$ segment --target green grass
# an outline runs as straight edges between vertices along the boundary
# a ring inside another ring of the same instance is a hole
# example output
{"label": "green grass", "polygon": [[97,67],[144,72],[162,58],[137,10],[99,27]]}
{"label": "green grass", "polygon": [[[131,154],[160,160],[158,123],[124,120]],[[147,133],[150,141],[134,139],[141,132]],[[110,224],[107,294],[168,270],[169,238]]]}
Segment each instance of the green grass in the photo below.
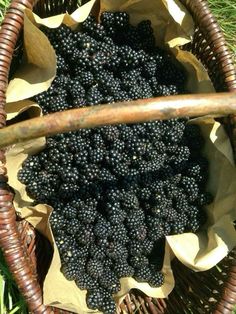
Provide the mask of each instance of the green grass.
{"label": "green grass", "polygon": [[21,295],[20,295],[15,283],[9,271],[3,258],[2,252],[0,250],[0,314],[26,314],[28,313],[25,302],[24,301]]}
{"label": "green grass", "polygon": [[[8,0],[0,0],[0,21],[2,20],[6,9],[8,6],[10,1]],[[1,312],[0,314],[2,314]]]}
{"label": "green grass", "polygon": [[[5,263],[2,255],[0,250],[0,314],[26,314],[27,312],[26,306],[7,267]],[[210,6],[221,27],[224,32],[227,42],[236,60],[236,4],[234,0],[209,0]],[[2,20],[6,9],[10,1],[8,0],[0,0],[0,21]]]}
{"label": "green grass", "polygon": [[208,1],[213,13],[217,19],[224,33],[227,42],[229,47],[233,53],[233,56],[236,63],[236,4],[235,0],[208,0]]}

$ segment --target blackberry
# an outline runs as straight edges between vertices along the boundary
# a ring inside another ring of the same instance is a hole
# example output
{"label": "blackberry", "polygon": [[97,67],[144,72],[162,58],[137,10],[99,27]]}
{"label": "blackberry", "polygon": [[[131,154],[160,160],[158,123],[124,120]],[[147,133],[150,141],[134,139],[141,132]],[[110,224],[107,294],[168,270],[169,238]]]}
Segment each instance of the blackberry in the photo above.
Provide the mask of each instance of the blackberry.
{"label": "blackberry", "polygon": [[59,192],[59,193],[63,199],[69,199],[73,197],[78,193],[79,189],[78,185],[77,184],[69,183],[63,183],[60,185]]}
{"label": "blackberry", "polygon": [[148,221],[148,238],[152,241],[156,241],[160,239],[164,236],[164,230],[162,221],[158,218],[149,217],[151,218]]}
{"label": "blackberry", "polygon": [[145,256],[142,255],[138,256],[131,256],[129,260],[129,261],[131,265],[132,266],[136,269],[140,269],[144,267],[149,264],[148,258]]}
{"label": "blackberry", "polygon": [[199,188],[194,178],[188,177],[183,177],[181,182],[185,190],[189,197],[190,201],[195,201],[197,198],[199,194]]}
{"label": "blackberry", "polygon": [[53,229],[62,229],[66,228],[66,221],[62,214],[58,212],[54,211],[53,211],[50,217],[50,223]]}
{"label": "blackberry", "polygon": [[81,72],[81,73],[78,78],[78,81],[82,84],[84,88],[90,88],[94,83],[94,77],[92,73],[88,71],[84,72]]}
{"label": "blackberry", "polygon": [[129,25],[129,15],[125,12],[115,12],[114,15],[114,25],[117,29],[121,30],[122,29],[126,29]]}
{"label": "blackberry", "polygon": [[107,256],[115,260],[120,260],[124,258],[127,258],[128,254],[128,252],[125,246],[122,246],[124,245],[120,243],[110,242],[107,248],[107,250],[106,252]]}
{"label": "blackberry", "polygon": [[135,240],[133,240],[129,242],[129,252],[130,256],[141,256],[143,252],[143,243],[140,243],[142,242]]}
{"label": "blackberry", "polygon": [[[178,213],[177,218],[173,224],[171,225],[172,229],[172,234],[180,234],[185,232],[187,224],[188,224],[188,219],[186,214],[179,214]],[[169,234],[169,229],[168,232]]]}
{"label": "blackberry", "polygon": [[89,152],[89,158],[90,162],[95,163],[99,163],[103,161],[104,155],[105,153],[103,148],[99,148],[99,147],[95,149],[90,149]]}
{"label": "blackberry", "polygon": [[79,275],[75,281],[75,282],[79,289],[84,290],[86,290],[97,289],[99,286],[98,282],[93,278],[88,275],[89,274],[84,273],[83,274],[79,274]]}
{"label": "blackberry", "polygon": [[112,225],[116,225],[123,222],[125,220],[126,216],[126,212],[122,210],[116,211],[114,210],[109,212],[109,216],[108,219]]}
{"label": "blackberry", "polygon": [[137,280],[139,282],[149,282],[149,281],[152,277],[152,273],[148,266],[141,268],[140,268],[136,270],[134,276],[135,280]]}
{"label": "blackberry", "polygon": [[72,206],[73,205],[69,203],[65,206],[64,210],[64,214],[65,218],[69,219],[73,219],[76,218],[77,214],[77,210],[76,208]]}
{"label": "blackberry", "polygon": [[138,228],[144,224],[145,216],[144,211],[140,209],[138,210],[133,212],[133,211],[130,212],[128,217],[126,219],[126,226],[131,229],[135,229]]}
{"label": "blackberry", "polygon": [[111,293],[117,293],[120,289],[120,283],[117,277],[113,271],[111,269],[107,268],[108,269],[104,269],[102,276],[99,278],[99,282],[101,286]]}
{"label": "blackberry", "polygon": [[102,128],[101,129],[101,133],[105,141],[113,142],[114,141],[117,139],[118,139],[119,135],[119,131],[117,127],[115,126],[106,126]]}
{"label": "blackberry", "polygon": [[178,94],[178,92],[177,88],[173,85],[166,85],[162,84],[164,85],[159,85],[159,86],[156,92],[158,96],[167,96],[174,95]]}
{"label": "blackberry", "polygon": [[22,169],[27,168],[33,170],[39,171],[41,170],[41,166],[39,158],[37,155],[31,155],[33,156],[28,156],[28,158],[24,161],[22,165]]}
{"label": "blackberry", "polygon": [[91,33],[96,26],[97,24],[96,18],[92,15],[89,15],[86,19],[82,24],[82,31],[85,32]]}
{"label": "blackberry", "polygon": [[91,244],[90,247],[89,251],[91,256],[92,257],[96,260],[102,260],[102,261],[104,260],[106,255],[105,254],[105,249],[102,247],[98,246],[95,244]]}
{"label": "blackberry", "polygon": [[142,241],[146,238],[147,234],[147,227],[146,229],[145,225],[143,225],[138,227],[137,227],[129,231],[129,235],[131,239],[136,239],[140,241]]}
{"label": "blackberry", "polygon": [[97,86],[94,86],[90,88],[89,89],[86,94],[86,101],[88,105],[95,105],[99,104],[103,102],[103,97],[99,90]]}
{"label": "blackberry", "polygon": [[87,273],[93,278],[97,279],[102,275],[103,271],[103,266],[101,262],[97,260],[91,259],[87,262]]}
{"label": "blackberry", "polygon": [[104,314],[112,314],[116,313],[116,306],[114,300],[110,297],[108,298],[104,298],[102,306],[101,305],[100,309]]}
{"label": "blackberry", "polygon": [[116,177],[112,174],[111,173],[108,169],[104,168],[102,168],[99,174],[99,175],[98,179],[103,183],[112,184],[116,182]]}
{"label": "blackberry", "polygon": [[24,168],[20,169],[17,175],[19,181],[24,184],[28,184],[32,181],[33,177],[33,171],[29,168]]}
{"label": "blackberry", "polygon": [[127,277],[132,277],[134,274],[134,269],[125,261],[121,261],[117,263],[116,264],[114,268],[116,275],[117,273],[118,278]]}
{"label": "blackberry", "polygon": [[124,148],[125,150],[125,145],[123,141],[118,139],[116,141],[112,143],[112,149],[117,151],[119,152],[123,152]]}
{"label": "blackberry", "polygon": [[149,240],[147,237],[143,242],[142,245],[143,250],[142,251],[144,255],[148,255],[151,254],[152,251],[154,246],[154,242]]}
{"label": "blackberry", "polygon": [[63,264],[67,266],[69,264],[75,264],[75,260],[77,255],[76,254],[78,253],[74,254],[75,252],[75,248],[71,242],[69,245],[70,246],[64,247],[64,248],[60,253],[60,255],[62,263]]}
{"label": "blackberry", "polygon": [[117,163],[114,165],[113,166],[112,170],[115,175],[119,177],[119,176],[124,177],[129,173],[129,167],[125,164],[121,163]]}
{"label": "blackberry", "polygon": [[102,25],[106,26],[104,27],[109,27],[113,25],[115,19],[114,17],[114,13],[110,12],[104,12],[100,15],[102,16],[100,17]]}
{"label": "blackberry", "polygon": [[164,283],[164,277],[163,273],[159,272],[152,274],[152,276],[149,280],[148,282],[152,288],[153,287],[156,288],[162,286]]}
{"label": "blackberry", "polygon": [[114,225],[112,228],[113,231],[111,235],[111,239],[115,242],[120,242],[118,243],[124,244],[128,243],[129,239],[126,228],[125,227],[121,222],[120,224]]}
{"label": "blackberry", "polygon": [[87,245],[92,243],[93,241],[94,243],[94,236],[93,232],[92,227],[91,225],[87,225],[79,224],[79,227],[77,231],[76,229],[76,235],[77,243],[81,245]]}
{"label": "blackberry", "polygon": [[92,290],[88,290],[86,297],[86,302],[89,309],[94,310],[95,310],[101,307],[103,303],[103,295],[101,291],[101,289],[96,289]]}
{"label": "blackberry", "polygon": [[139,202],[137,196],[133,194],[129,193],[124,193],[123,197],[122,198],[122,204],[124,208],[129,209],[139,209]]}
{"label": "blackberry", "polygon": [[153,34],[153,30],[152,28],[151,21],[149,20],[146,20],[142,21],[138,24],[137,29],[140,34],[143,38],[146,38],[146,36],[149,36]]}
{"label": "blackberry", "polygon": [[81,258],[87,258],[89,253],[88,247],[86,246],[81,247],[80,245],[78,246],[76,246],[76,255]]}
{"label": "blackberry", "polygon": [[105,219],[99,219],[94,226],[94,233],[97,237],[102,238],[107,238],[112,233],[112,229],[110,223]]}
{"label": "blackberry", "polygon": [[67,262],[67,264],[62,266],[61,271],[66,278],[68,280],[72,281],[76,279],[77,277],[77,269],[76,265],[72,264],[68,264]]}
{"label": "blackberry", "polygon": [[147,62],[146,62],[143,67],[143,72],[144,76],[146,76],[148,78],[154,77],[157,69],[157,66],[155,60]]}
{"label": "blackberry", "polygon": [[[70,235],[74,236],[77,231],[79,230],[80,226],[79,220],[78,222],[76,219],[74,223],[70,225],[70,229],[67,230],[67,234]],[[68,220],[67,223],[68,224],[71,222]]]}

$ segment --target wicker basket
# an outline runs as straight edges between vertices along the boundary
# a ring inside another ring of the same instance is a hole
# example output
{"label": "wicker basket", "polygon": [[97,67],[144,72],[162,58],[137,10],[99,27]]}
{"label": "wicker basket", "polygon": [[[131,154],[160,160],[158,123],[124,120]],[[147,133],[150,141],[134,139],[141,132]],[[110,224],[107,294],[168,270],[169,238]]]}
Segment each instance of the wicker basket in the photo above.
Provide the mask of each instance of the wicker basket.
{"label": "wicker basket", "polygon": [[[217,267],[205,272],[195,273],[185,267],[175,259],[173,263],[173,269],[176,281],[176,287],[167,300],[150,298],[137,291],[131,291],[119,308],[117,312],[142,313],[231,313],[236,302],[236,251],[233,251]],[[58,310],[47,307],[43,305],[41,285],[51,259],[51,251],[49,243],[35,232],[31,226],[25,221],[16,221],[15,211],[12,204],[14,193],[7,184],[7,171],[5,167],[5,152],[1,149],[0,154],[0,244],[6,260],[19,288],[26,300],[29,310],[34,313],[58,313]],[[236,75],[232,60],[223,36],[214,18],[211,13],[205,0],[180,0],[193,16],[195,23],[195,34],[192,42],[182,49],[190,50],[205,66],[217,92],[227,91],[236,92]],[[5,94],[8,81],[9,68],[12,60],[13,52],[23,24],[23,11],[25,7],[30,8],[34,7],[35,12],[42,16],[47,16],[73,10],[77,7],[77,0],[39,0],[35,5],[34,0],[13,0],[3,22],[0,32],[0,128],[5,126],[6,115],[4,110],[5,102]],[[226,122],[232,142],[236,144],[236,134],[234,130],[234,116],[230,116]]]}

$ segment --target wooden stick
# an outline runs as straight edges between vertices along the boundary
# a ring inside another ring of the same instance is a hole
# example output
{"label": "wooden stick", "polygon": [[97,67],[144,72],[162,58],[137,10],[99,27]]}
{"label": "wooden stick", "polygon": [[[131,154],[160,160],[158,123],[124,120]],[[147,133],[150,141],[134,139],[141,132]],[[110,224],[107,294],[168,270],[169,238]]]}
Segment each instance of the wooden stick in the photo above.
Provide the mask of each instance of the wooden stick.
{"label": "wooden stick", "polygon": [[217,116],[224,116],[230,114],[236,114],[236,93],[217,93],[215,94],[181,95],[177,96],[163,97],[141,100],[89,107],[69,110],[31,119],[3,128],[0,132],[0,148],[19,142],[45,136],[51,136],[59,133],[63,133],[83,128],[92,128],[111,124],[130,123],[142,122],[156,120],[161,120],[180,117],[196,117],[208,115]]}

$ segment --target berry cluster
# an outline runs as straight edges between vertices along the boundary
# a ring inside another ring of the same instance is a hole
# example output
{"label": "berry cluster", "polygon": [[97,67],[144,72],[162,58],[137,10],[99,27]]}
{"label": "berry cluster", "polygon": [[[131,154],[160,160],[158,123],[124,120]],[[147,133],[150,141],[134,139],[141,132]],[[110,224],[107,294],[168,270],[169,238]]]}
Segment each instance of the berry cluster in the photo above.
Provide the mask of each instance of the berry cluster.
{"label": "berry cluster", "polygon": [[89,16],[82,25],[81,32],[74,32],[64,25],[55,29],[42,28],[49,39],[57,54],[57,76],[48,91],[38,95],[35,98],[45,114],[89,105],[93,105],[161,96],[180,94],[185,92],[185,74],[182,68],[170,54],[155,46],[155,40],[150,21],[143,21],[135,27],[129,24],[129,15],[123,12],[116,13],[106,12],[101,15],[101,24],[97,23],[95,17]]}
{"label": "berry cluster", "polygon": [[[80,289],[87,289],[87,304],[90,309],[98,309],[108,314],[115,312],[115,304],[112,295],[120,290],[120,278],[133,276],[138,282],[148,282],[151,287],[159,287],[164,283],[164,277],[161,272],[164,254],[165,236],[187,232],[196,232],[206,221],[204,206],[211,202],[211,196],[204,191],[207,178],[208,163],[200,154],[204,142],[198,126],[187,124],[187,119],[166,120],[139,124],[110,126],[82,130],[48,138],[45,150],[36,155],[27,158],[18,174],[18,179],[25,184],[29,195],[38,203],[47,203],[54,208],[50,220],[56,243],[60,253],[63,273],[68,280],[74,280]],[[171,61],[171,57],[156,47],[150,22],[145,20],[134,27],[129,24],[129,16],[125,13],[106,13],[101,16],[101,24],[97,24],[94,18],[90,16],[82,25],[82,32],[73,32],[64,26],[53,30],[44,30],[55,48],[58,58],[57,76],[49,90],[35,97],[46,113],[82,106],[133,99],[180,93],[184,91],[184,75],[179,67]]]}

